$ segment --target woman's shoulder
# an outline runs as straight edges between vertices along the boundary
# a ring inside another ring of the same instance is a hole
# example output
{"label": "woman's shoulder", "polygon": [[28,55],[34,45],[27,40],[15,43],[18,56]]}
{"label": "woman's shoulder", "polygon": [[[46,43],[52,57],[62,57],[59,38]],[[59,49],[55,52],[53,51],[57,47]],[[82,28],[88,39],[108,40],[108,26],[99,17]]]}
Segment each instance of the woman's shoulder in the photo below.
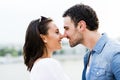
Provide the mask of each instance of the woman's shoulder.
{"label": "woman's shoulder", "polygon": [[41,59],[35,63],[35,65],[39,65],[42,66],[42,65],[46,66],[47,64],[47,66],[60,65],[60,62],[58,60],[51,58],[45,58]]}
{"label": "woman's shoulder", "polygon": [[42,59],[41,59],[37,62],[42,63],[55,62],[59,62],[59,61],[53,58],[44,58]]}
{"label": "woman's shoulder", "polygon": [[32,71],[31,75],[33,76],[34,74],[34,76],[38,75],[40,77],[41,76],[43,78],[49,78],[47,79],[43,79],[46,80],[70,80],[68,76],[65,74],[63,69],[61,65],[58,60],[51,58],[43,58],[45,59],[41,59],[39,60],[35,63],[33,68]]}
{"label": "woman's shoulder", "polygon": [[41,59],[36,62],[33,66],[32,71],[36,71],[36,70],[41,72],[41,71],[45,70],[44,71],[48,70],[46,71],[50,71],[53,70],[51,71],[58,70],[62,70],[62,67],[60,63],[58,63],[60,62],[55,59],[51,58],[43,58],[45,59]]}

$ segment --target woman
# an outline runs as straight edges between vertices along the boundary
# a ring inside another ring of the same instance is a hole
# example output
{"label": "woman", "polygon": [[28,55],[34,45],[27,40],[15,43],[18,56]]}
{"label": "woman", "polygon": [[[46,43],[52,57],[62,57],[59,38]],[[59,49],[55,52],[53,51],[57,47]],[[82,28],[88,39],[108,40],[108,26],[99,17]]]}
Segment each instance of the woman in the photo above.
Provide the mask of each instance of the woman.
{"label": "woman", "polygon": [[51,58],[53,51],[61,49],[61,41],[62,37],[63,37],[59,31],[59,30],[55,24],[54,23],[52,19],[48,18],[42,16],[40,19],[35,20],[30,23],[28,27],[26,32],[25,43],[23,48],[24,56],[24,62],[26,65],[29,72],[30,70],[30,79],[33,80],[69,80],[68,75],[67,77],[63,70],[61,66],[58,61],[54,60],[56,59]]}

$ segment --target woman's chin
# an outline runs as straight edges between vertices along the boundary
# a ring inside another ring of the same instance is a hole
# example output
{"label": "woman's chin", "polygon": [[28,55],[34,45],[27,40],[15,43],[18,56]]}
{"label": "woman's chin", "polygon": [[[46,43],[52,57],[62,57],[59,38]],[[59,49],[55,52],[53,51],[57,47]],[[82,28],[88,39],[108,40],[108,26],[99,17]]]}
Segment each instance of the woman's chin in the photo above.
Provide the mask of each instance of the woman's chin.
{"label": "woman's chin", "polygon": [[61,50],[63,48],[61,46],[57,48],[57,50]]}

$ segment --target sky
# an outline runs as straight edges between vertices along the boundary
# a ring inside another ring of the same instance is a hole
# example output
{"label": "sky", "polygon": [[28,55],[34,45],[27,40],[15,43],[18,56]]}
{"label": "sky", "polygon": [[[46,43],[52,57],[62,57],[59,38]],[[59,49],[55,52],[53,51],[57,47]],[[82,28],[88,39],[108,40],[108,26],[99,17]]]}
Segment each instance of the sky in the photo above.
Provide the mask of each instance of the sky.
{"label": "sky", "polygon": [[99,24],[99,29],[100,33],[106,32],[108,35],[110,37],[115,39],[120,38],[120,17],[120,8],[119,10],[120,5],[119,0],[0,0],[0,44],[23,44],[25,39],[25,33],[28,26],[28,25],[32,20],[37,19],[41,16],[51,17],[55,22],[56,24],[59,28],[62,34],[64,32],[63,25],[63,20],[62,15],[64,12],[66,10],[72,6],[76,4],[81,3],[91,6],[96,12],[98,16],[100,25]]}

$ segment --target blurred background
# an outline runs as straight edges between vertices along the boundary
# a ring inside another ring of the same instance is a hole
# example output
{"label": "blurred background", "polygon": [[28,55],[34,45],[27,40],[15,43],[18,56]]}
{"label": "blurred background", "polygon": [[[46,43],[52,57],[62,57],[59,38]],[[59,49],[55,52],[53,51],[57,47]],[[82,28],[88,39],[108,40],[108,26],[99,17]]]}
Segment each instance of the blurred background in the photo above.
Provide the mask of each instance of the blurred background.
{"label": "blurred background", "polygon": [[[66,9],[67,9],[75,4],[79,3],[83,3],[91,6],[96,12],[98,16],[100,24],[99,26],[100,28],[99,29],[100,33],[106,32],[110,38],[112,38],[118,41],[120,41],[120,32],[119,28],[120,18],[120,8],[119,10],[120,5],[118,4],[120,4],[119,0],[104,0],[106,1],[100,0],[53,0],[0,0],[0,80],[30,80],[29,77],[28,72],[26,69],[26,67],[23,62],[22,49],[24,43],[25,37],[25,33],[29,23],[30,23],[30,21],[38,18],[42,15],[44,16],[53,18],[56,24],[59,28],[62,34],[64,32],[63,25],[63,20],[62,15]],[[54,52],[54,53],[53,57],[59,60],[67,74],[71,77],[72,80],[80,80],[81,78],[83,66],[83,57],[86,51],[86,49],[84,46],[80,45],[77,46],[73,48],[70,48],[67,39],[63,39],[63,44],[62,42],[63,47],[62,50],[61,50]]]}

